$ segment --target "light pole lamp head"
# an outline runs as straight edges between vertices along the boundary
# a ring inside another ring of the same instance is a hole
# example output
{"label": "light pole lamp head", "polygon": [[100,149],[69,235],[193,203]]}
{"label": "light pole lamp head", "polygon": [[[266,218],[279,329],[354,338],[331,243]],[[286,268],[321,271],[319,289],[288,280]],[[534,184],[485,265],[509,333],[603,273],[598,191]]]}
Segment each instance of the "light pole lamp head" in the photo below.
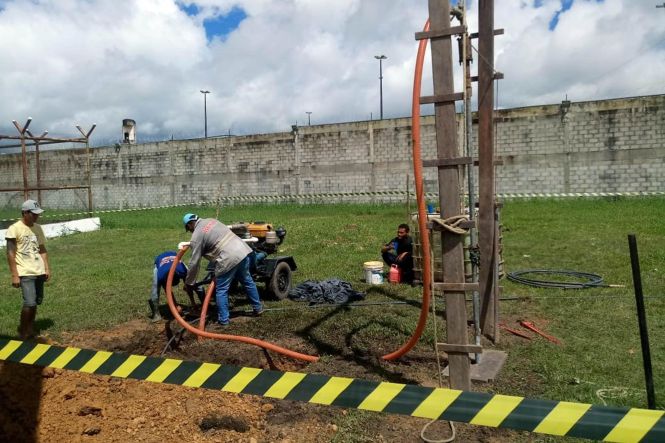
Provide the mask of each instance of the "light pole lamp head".
{"label": "light pole lamp head", "polygon": [[374,57],[379,60],[384,60],[388,58],[388,57],[382,54],[383,55],[375,55]]}
{"label": "light pole lamp head", "polygon": [[201,90],[199,91],[203,94],[208,94],[211,92],[207,90]]}

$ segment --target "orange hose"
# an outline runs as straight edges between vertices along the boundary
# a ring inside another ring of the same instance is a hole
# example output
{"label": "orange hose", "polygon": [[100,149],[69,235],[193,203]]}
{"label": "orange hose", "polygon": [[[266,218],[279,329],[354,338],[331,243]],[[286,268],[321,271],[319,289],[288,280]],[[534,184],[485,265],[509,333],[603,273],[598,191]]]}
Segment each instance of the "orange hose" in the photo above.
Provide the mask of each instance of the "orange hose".
{"label": "orange hose", "polygon": [[166,296],[170,311],[178,323],[184,328],[190,332],[198,336],[213,339],[235,341],[255,345],[265,349],[273,351],[292,358],[310,362],[314,362],[318,361],[319,357],[300,353],[284,348],[268,342],[249,337],[225,334],[219,334],[207,332],[196,328],[192,326],[183,319],[176,308],[172,292],[172,282],[176,267],[184,254],[188,248],[186,247],[179,250],[169,272],[166,287]]}
{"label": "orange hose", "polygon": [[[422,39],[419,44],[414,75],[412,103],[412,134],[413,156],[414,176],[418,209],[418,223],[422,248],[423,262],[422,270],[423,288],[422,306],[418,323],[410,339],[398,350],[383,356],[383,360],[394,360],[404,355],[414,347],[420,338],[426,325],[428,315],[431,293],[431,263],[429,239],[429,232],[427,228],[427,215],[425,208],[420,138],[420,97],[423,65],[428,39]],[[429,18],[425,24],[423,32],[429,31],[430,23]]]}
{"label": "orange hose", "polygon": [[208,286],[206,293],[205,298],[202,304],[201,313],[199,324],[199,330],[204,331],[205,329],[205,324],[209,303],[216,286],[215,279],[213,279]]}

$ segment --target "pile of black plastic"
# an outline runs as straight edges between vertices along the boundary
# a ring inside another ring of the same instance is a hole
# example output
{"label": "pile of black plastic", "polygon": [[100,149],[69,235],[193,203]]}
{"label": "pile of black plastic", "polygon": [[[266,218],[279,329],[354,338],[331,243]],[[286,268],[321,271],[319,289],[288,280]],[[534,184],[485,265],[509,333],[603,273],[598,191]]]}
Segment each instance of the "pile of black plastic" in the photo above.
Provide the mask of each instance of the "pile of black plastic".
{"label": "pile of black plastic", "polygon": [[321,281],[306,281],[291,289],[288,296],[292,301],[308,302],[311,304],[342,304],[364,299],[365,294],[354,290],[349,282],[336,279]]}

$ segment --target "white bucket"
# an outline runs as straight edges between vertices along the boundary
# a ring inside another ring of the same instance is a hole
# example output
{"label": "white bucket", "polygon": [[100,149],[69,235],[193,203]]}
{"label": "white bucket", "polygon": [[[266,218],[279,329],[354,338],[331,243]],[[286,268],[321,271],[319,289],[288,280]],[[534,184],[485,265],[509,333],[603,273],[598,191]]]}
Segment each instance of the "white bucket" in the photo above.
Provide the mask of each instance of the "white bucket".
{"label": "white bucket", "polygon": [[365,262],[363,267],[365,276],[365,280],[367,284],[378,285],[384,283],[383,272],[383,263],[379,261],[368,261],[370,262]]}

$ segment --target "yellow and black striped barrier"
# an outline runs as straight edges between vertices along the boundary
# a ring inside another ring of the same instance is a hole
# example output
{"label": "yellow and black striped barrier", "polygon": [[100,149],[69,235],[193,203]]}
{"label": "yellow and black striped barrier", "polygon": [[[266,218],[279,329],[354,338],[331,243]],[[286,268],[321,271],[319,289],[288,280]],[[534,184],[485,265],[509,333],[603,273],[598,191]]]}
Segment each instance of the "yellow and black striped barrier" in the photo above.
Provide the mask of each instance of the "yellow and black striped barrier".
{"label": "yellow and black striped barrier", "polygon": [[254,395],[326,405],[444,420],[563,436],[568,436],[616,442],[665,442],[665,411],[611,407],[454,390],[302,373],[275,371],[215,364],[64,347],[5,339],[0,339],[0,360],[44,367],[58,368],[87,373]]}

